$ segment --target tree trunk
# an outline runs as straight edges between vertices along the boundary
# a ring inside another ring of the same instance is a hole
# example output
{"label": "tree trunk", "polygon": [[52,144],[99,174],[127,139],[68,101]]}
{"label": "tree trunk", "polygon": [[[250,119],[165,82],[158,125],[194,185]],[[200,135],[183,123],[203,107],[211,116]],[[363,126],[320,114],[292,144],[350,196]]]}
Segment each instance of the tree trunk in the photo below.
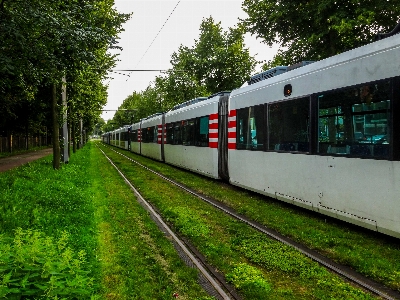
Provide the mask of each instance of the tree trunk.
{"label": "tree trunk", "polygon": [[60,152],[59,133],[59,122],[58,118],[57,101],[57,91],[56,84],[53,84],[52,89],[52,110],[53,132],[53,168],[56,169],[60,169]]}
{"label": "tree trunk", "polygon": [[76,124],[75,120],[72,120],[72,134],[71,138],[72,136],[73,149],[73,153],[76,153],[76,128]]}

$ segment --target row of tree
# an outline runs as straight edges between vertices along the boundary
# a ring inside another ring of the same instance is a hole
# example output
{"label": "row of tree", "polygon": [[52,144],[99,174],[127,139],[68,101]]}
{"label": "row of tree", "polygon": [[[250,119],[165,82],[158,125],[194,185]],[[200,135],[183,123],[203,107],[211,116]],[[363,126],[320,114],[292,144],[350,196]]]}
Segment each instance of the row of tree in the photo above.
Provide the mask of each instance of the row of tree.
{"label": "row of tree", "polygon": [[[85,127],[91,128],[97,120],[101,110],[107,99],[107,89],[102,83],[109,69],[115,65],[116,57],[108,53],[108,49],[117,47],[117,36],[122,30],[122,25],[130,16],[118,13],[113,7],[115,1],[109,0],[0,0],[0,135],[7,135],[23,133],[27,135],[51,132],[55,146],[54,168],[59,168],[59,158],[58,133],[60,125],[68,112],[68,123],[73,138],[81,121]],[[63,78],[66,79],[67,105],[61,106],[61,89]]]}
{"label": "row of tree", "polygon": [[268,45],[279,44],[281,48],[271,61],[264,62],[263,70],[282,65],[290,65],[305,60],[319,60],[346,51],[373,41],[377,33],[390,31],[396,24],[400,15],[400,8],[395,1],[371,0],[367,1],[351,0],[320,0],[316,1],[270,0],[244,0],[242,7],[248,16],[235,27],[224,33],[220,23],[216,23],[211,17],[203,20],[200,26],[200,35],[192,48],[181,45],[171,56],[171,68],[166,74],[159,76],[142,92],[135,92],[125,99],[118,112],[102,127],[105,132],[117,127],[137,121],[154,113],[168,110],[177,104],[197,97],[210,95],[220,91],[236,89],[248,80],[257,62],[250,54],[244,43],[244,33],[249,32]]}
{"label": "row of tree", "polygon": [[200,26],[200,35],[192,47],[180,46],[178,50],[171,55],[171,69],[162,75],[155,78],[144,91],[134,93],[125,99],[123,103],[112,119],[104,126],[103,131],[108,131],[125,124],[130,124],[157,112],[165,111],[182,102],[199,97],[207,96],[220,91],[231,90],[238,87],[249,78],[257,62],[250,54],[244,42],[245,27],[239,26],[224,31],[220,22],[216,22],[210,17],[203,20]]}

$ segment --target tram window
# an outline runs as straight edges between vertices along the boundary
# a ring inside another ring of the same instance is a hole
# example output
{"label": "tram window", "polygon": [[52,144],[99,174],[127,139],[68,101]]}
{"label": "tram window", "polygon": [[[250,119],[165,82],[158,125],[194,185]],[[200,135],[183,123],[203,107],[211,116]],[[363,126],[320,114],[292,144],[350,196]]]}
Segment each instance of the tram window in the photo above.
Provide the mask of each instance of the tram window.
{"label": "tram window", "polygon": [[292,100],[274,103],[268,105],[269,123],[268,122],[269,136],[269,145],[268,149],[272,150],[294,152],[309,152],[309,110],[310,112],[309,104],[310,102],[308,97]]}
{"label": "tram window", "polygon": [[173,144],[174,134],[174,124],[172,123],[170,123],[166,125],[166,143],[169,144]]}
{"label": "tram window", "polygon": [[182,134],[183,140],[183,145],[189,146],[193,146],[195,143],[195,119],[190,119],[192,120],[187,120],[183,122],[183,130]]}
{"label": "tram window", "polygon": [[136,130],[132,130],[131,137],[131,141],[133,142],[137,142],[138,140],[138,131]]}
{"label": "tram window", "polygon": [[203,116],[205,117],[196,118],[195,127],[195,145],[197,146],[204,147],[208,147],[209,143],[209,117],[207,116]]}
{"label": "tram window", "polygon": [[122,132],[121,135],[121,141],[128,141],[128,132]]}
{"label": "tram window", "polygon": [[173,144],[176,145],[182,145],[182,127],[180,122],[176,122],[175,124],[174,122],[173,140]]}
{"label": "tram window", "polygon": [[390,89],[389,80],[377,83],[343,89],[319,95],[319,130],[318,153],[325,154],[358,156],[364,157],[389,158],[389,148],[390,132],[389,128],[390,112]]}
{"label": "tram window", "polygon": [[157,133],[155,133],[156,127],[154,126],[150,127],[148,127],[143,129],[142,132],[142,142],[145,143],[152,143],[157,142]]}
{"label": "tram window", "polygon": [[264,105],[258,105],[237,110],[237,149],[258,150],[263,150],[264,136]]}

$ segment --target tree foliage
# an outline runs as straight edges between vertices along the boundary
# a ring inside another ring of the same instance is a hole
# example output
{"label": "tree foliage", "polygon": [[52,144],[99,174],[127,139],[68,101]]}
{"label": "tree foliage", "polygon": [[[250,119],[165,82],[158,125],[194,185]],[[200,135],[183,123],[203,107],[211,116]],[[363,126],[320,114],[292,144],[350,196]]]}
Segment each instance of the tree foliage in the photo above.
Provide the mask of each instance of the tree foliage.
{"label": "tree foliage", "polygon": [[[200,36],[194,43],[193,48],[182,45],[171,56],[172,68],[163,75],[155,78],[154,82],[150,83],[145,91],[133,94],[124,100],[121,109],[136,109],[133,120],[137,121],[154,113],[168,110],[177,104],[199,97],[206,96],[222,91],[238,88],[248,79],[255,66],[256,62],[254,58],[250,56],[249,52],[244,43],[244,27],[230,28],[227,32],[223,31],[221,23],[216,23],[211,16],[203,20],[200,26]],[[113,122],[119,126],[131,124],[130,118],[122,111],[116,113]]]}
{"label": "tree foliage", "polygon": [[255,35],[269,45],[277,43],[282,47],[270,65],[288,65],[304,60],[319,60],[351,49],[373,41],[377,33],[390,31],[396,24],[400,15],[400,7],[396,1],[389,1],[371,0],[367,1],[349,0],[320,0],[304,1],[282,0],[278,1],[268,0],[244,0],[242,8],[249,16],[242,22],[248,31]]}
{"label": "tree foliage", "polygon": [[[0,0],[0,113],[2,117],[0,121],[0,129],[10,132],[18,132],[20,127],[16,124],[29,124],[30,128],[38,129],[51,126],[48,121],[53,88],[49,87],[56,85],[56,98],[60,99],[62,77],[67,77],[70,124],[78,119],[82,119],[87,126],[92,125],[98,117],[101,108],[106,102],[106,88],[102,83],[109,69],[114,66],[116,57],[108,53],[106,49],[117,48],[117,36],[122,30],[122,24],[128,19],[130,15],[118,13],[113,7],[114,0]],[[57,111],[61,113],[61,108],[57,105]]]}

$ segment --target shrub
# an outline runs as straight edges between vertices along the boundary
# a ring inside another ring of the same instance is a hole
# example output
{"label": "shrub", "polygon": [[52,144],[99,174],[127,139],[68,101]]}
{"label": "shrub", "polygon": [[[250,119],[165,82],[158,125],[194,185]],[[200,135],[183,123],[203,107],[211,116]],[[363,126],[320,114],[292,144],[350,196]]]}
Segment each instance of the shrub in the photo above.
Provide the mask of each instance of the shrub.
{"label": "shrub", "polygon": [[97,298],[92,296],[94,289],[94,280],[89,276],[90,271],[86,270],[87,266],[84,250],[76,253],[68,246],[68,233],[64,231],[57,240],[47,236],[36,230],[23,230],[19,227],[15,232],[14,239],[8,238],[3,235],[0,238],[0,298],[15,299],[19,299],[24,296],[31,298],[39,299],[43,298],[50,299],[84,299]]}

